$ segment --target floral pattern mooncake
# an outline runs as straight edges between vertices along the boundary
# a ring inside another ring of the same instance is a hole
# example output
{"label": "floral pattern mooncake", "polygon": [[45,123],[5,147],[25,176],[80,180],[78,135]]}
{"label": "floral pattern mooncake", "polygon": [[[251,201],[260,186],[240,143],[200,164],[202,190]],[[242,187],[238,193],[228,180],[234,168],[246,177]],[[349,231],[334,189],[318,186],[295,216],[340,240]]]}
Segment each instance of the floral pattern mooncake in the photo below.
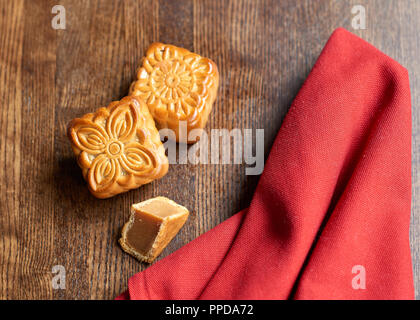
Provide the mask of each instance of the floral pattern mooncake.
{"label": "floral pattern mooncake", "polygon": [[[130,88],[130,95],[137,96],[146,103],[159,129],[168,128],[174,131],[177,142],[195,143],[198,139],[187,139],[189,132],[193,129],[200,129],[204,128],[216,96],[219,83],[219,74],[216,64],[209,59],[179,47],[154,42],[148,49],[141,66],[137,72],[137,80],[133,82]],[[187,133],[183,138],[179,133],[182,122],[186,128]]]}
{"label": "floral pattern mooncake", "polygon": [[81,168],[89,189],[93,195],[99,198],[107,198],[140,186],[162,177],[168,172],[168,160],[153,119],[144,102],[134,97],[128,96],[119,101],[112,102],[108,107],[99,109],[94,113],[90,113],[71,121],[68,126],[68,135],[78,163]]}

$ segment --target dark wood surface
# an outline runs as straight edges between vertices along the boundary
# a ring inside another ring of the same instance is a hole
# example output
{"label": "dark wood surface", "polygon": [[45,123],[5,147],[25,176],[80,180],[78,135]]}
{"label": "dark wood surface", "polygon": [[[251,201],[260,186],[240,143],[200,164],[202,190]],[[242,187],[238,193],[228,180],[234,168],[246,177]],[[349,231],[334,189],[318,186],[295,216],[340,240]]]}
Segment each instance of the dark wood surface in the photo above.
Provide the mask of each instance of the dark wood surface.
{"label": "dark wood surface", "polygon": [[[54,30],[51,26],[53,1],[0,0],[0,299],[111,299],[126,288],[128,278],[146,267],[122,251],[117,243],[121,227],[128,217],[130,204],[158,195],[167,196],[191,209],[193,213],[186,225],[161,255],[161,259],[248,205],[259,177],[245,176],[244,165],[173,165],[164,179],[107,200],[94,199],[88,192],[65,135],[67,121],[125,96],[138,64],[149,44],[159,41],[181,46],[213,59],[218,64],[221,77],[219,94],[207,128],[265,128],[265,149],[267,154],[288,108],[333,30],[342,26],[362,37],[409,69],[411,80],[413,111],[413,196],[411,238],[417,298],[420,298],[420,170],[420,118],[419,114],[420,96],[420,0],[295,1],[147,1],[59,1],[66,9],[66,30]],[[352,30],[352,5],[364,4],[367,11],[367,30]],[[58,264],[65,266],[67,273],[66,290],[53,290],[51,267]]]}

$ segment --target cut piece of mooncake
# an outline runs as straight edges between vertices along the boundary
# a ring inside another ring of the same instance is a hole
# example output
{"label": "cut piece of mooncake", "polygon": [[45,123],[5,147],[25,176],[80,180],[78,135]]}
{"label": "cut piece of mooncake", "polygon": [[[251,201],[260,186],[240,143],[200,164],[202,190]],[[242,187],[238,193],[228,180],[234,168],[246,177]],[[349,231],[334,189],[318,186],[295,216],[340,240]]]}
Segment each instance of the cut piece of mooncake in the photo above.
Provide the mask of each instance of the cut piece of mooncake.
{"label": "cut piece of mooncake", "polygon": [[189,213],[188,209],[165,197],[156,197],[137,204],[133,204],[131,210],[131,215],[129,221],[124,225],[119,242],[124,251],[132,255],[139,260],[150,263],[156,258],[175,236],[187,220]]}
{"label": "cut piece of mooncake", "polygon": [[[204,128],[216,97],[219,83],[219,74],[216,64],[209,59],[179,47],[161,43],[153,43],[148,49],[141,66],[137,72],[137,78],[130,87],[130,95],[135,95],[145,101],[159,129],[167,128],[173,130],[175,141],[193,143],[199,140],[199,132],[195,132],[189,137],[191,130]],[[185,135],[183,132],[185,127]]]}
{"label": "cut piece of mooncake", "polygon": [[128,96],[119,101],[112,102],[108,107],[99,109],[94,113],[89,113],[80,118],[73,119],[69,124],[67,134],[84,177],[92,194],[98,198],[107,198],[140,186],[162,177],[168,172],[168,160],[153,119],[144,102],[135,97]]}

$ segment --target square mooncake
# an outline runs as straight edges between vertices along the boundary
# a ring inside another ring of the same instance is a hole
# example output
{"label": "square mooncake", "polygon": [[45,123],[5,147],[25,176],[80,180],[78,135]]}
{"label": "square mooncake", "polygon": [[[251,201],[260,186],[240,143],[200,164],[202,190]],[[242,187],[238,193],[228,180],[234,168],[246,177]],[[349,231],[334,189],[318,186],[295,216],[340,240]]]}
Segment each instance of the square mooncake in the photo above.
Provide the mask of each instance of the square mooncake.
{"label": "square mooncake", "polygon": [[168,169],[168,160],[157,129],[145,103],[135,97],[128,96],[119,101],[112,102],[108,107],[99,109],[94,113],[87,114],[80,118],[76,118],[69,123],[67,133],[78,162],[89,189],[96,198],[108,198],[150,182],[165,175]]}
{"label": "square mooncake", "polygon": [[189,214],[188,209],[165,197],[157,197],[132,205],[130,220],[124,225],[119,242],[123,250],[132,255],[139,260],[150,263],[159,255],[175,236],[182,227],[188,218]]}
{"label": "square mooncake", "polygon": [[[167,128],[173,130],[177,142],[195,143],[199,138],[188,137],[189,132],[194,129],[204,129],[216,97],[219,83],[219,74],[216,64],[209,59],[176,46],[159,43],[153,43],[148,49],[141,66],[137,72],[137,80],[133,82],[130,88],[130,95],[137,96],[146,103],[159,129]],[[185,134],[180,135],[181,122],[185,128]]]}

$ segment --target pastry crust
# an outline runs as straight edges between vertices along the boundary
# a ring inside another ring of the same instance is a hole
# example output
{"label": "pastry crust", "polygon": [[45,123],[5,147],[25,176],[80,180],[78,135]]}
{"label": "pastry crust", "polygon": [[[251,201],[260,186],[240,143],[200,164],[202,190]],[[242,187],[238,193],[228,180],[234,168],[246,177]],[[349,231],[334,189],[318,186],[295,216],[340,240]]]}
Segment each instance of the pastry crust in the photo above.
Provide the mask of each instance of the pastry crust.
{"label": "pastry crust", "polygon": [[[159,43],[153,43],[148,49],[141,66],[137,72],[137,79],[130,87],[130,95],[137,96],[145,102],[157,124],[158,129],[168,128],[175,132],[176,141],[181,142],[194,143],[199,139],[187,139],[190,130],[204,128],[216,97],[219,83],[219,74],[216,64],[209,59],[176,46]],[[182,121],[187,130],[185,138],[179,135],[179,128]]]}
{"label": "pastry crust", "polygon": [[78,162],[91,193],[98,198],[108,198],[118,194],[141,186],[165,175],[168,170],[168,160],[158,132],[146,105],[140,100],[135,97],[128,96],[119,101],[112,102],[108,107],[99,109],[94,113],[89,113],[80,118],[73,119],[68,125],[67,134]]}
{"label": "pastry crust", "polygon": [[[185,223],[189,215],[188,209],[165,197],[158,197],[136,204],[132,205],[130,220],[123,226],[119,242],[123,250],[133,256],[140,261],[151,263],[163,250],[175,236]],[[146,205],[156,200],[165,202],[178,209],[179,212],[162,218],[159,230],[157,235],[150,250],[145,254],[135,250],[133,247],[128,244],[127,237],[127,233],[134,223],[135,216],[136,212],[141,211],[141,207]]]}

